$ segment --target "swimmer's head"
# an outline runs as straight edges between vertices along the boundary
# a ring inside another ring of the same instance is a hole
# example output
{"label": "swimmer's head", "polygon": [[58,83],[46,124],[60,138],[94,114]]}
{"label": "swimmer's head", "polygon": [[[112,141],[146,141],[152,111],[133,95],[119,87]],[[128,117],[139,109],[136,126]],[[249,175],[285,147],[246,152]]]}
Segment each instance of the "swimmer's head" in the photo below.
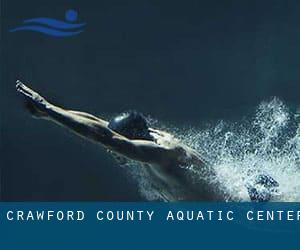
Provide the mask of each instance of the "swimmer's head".
{"label": "swimmer's head", "polygon": [[110,121],[108,125],[109,128],[114,131],[130,139],[132,139],[153,140],[153,138],[150,134],[149,129],[149,125],[147,120],[144,115],[135,111],[128,111],[130,112],[125,112],[118,115],[112,119]]}

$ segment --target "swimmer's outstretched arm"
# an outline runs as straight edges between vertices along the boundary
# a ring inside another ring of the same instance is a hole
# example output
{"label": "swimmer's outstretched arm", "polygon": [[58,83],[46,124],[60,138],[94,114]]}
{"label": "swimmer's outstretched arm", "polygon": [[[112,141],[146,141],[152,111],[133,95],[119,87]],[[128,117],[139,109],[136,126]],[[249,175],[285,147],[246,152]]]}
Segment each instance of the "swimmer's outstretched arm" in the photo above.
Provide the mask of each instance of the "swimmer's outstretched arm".
{"label": "swimmer's outstretched arm", "polygon": [[16,90],[23,95],[37,115],[37,117],[53,121],[68,128],[83,137],[91,140],[100,143],[111,150],[121,154],[131,159],[149,163],[154,163],[161,164],[165,161],[168,161],[172,153],[172,149],[162,147],[151,141],[139,140],[130,140],[121,135],[118,134],[108,128],[108,122],[90,114],[82,112],[63,109],[50,103],[44,98],[19,81],[17,81]]}

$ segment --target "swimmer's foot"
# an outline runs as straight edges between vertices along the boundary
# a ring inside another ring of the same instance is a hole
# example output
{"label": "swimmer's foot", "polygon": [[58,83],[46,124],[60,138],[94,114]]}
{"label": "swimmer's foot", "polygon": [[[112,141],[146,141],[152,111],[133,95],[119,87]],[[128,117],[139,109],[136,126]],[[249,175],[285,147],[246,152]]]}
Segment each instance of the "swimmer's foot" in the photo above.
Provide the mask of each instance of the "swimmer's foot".
{"label": "swimmer's foot", "polygon": [[25,106],[30,113],[36,118],[39,118],[47,116],[45,110],[48,103],[47,102],[44,98],[34,91],[21,82],[22,81],[17,80],[16,83],[16,89],[25,99]]}
{"label": "swimmer's foot", "polygon": [[252,183],[247,183],[246,185],[248,192],[251,201],[262,202],[271,201],[276,195],[277,197],[279,193],[278,189],[279,187],[279,183],[269,175],[265,174],[259,174],[254,180]]}

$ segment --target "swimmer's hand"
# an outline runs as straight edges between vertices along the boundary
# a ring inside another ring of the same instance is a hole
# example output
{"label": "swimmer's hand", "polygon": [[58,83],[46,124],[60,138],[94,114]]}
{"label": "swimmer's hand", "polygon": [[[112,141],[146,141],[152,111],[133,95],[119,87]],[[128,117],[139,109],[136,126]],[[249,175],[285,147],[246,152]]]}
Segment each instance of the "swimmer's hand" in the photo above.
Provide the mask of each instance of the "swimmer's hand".
{"label": "swimmer's hand", "polygon": [[19,80],[17,80],[16,83],[16,89],[25,99],[25,103],[26,107],[31,114],[36,118],[46,117],[47,115],[45,111],[47,107],[49,104],[44,98],[34,91],[28,87]]}

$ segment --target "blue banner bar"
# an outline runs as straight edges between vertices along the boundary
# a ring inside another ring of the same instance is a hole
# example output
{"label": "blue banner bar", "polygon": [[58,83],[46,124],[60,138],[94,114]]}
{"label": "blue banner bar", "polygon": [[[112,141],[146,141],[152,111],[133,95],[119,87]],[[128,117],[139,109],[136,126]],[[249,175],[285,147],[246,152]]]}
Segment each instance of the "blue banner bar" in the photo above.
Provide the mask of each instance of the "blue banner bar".
{"label": "blue banner bar", "polygon": [[0,210],[1,249],[255,249],[284,249],[291,244],[297,244],[300,228],[300,203],[156,203],[152,202],[142,203],[71,202],[67,203],[53,202],[17,202],[9,203],[1,202]]}

